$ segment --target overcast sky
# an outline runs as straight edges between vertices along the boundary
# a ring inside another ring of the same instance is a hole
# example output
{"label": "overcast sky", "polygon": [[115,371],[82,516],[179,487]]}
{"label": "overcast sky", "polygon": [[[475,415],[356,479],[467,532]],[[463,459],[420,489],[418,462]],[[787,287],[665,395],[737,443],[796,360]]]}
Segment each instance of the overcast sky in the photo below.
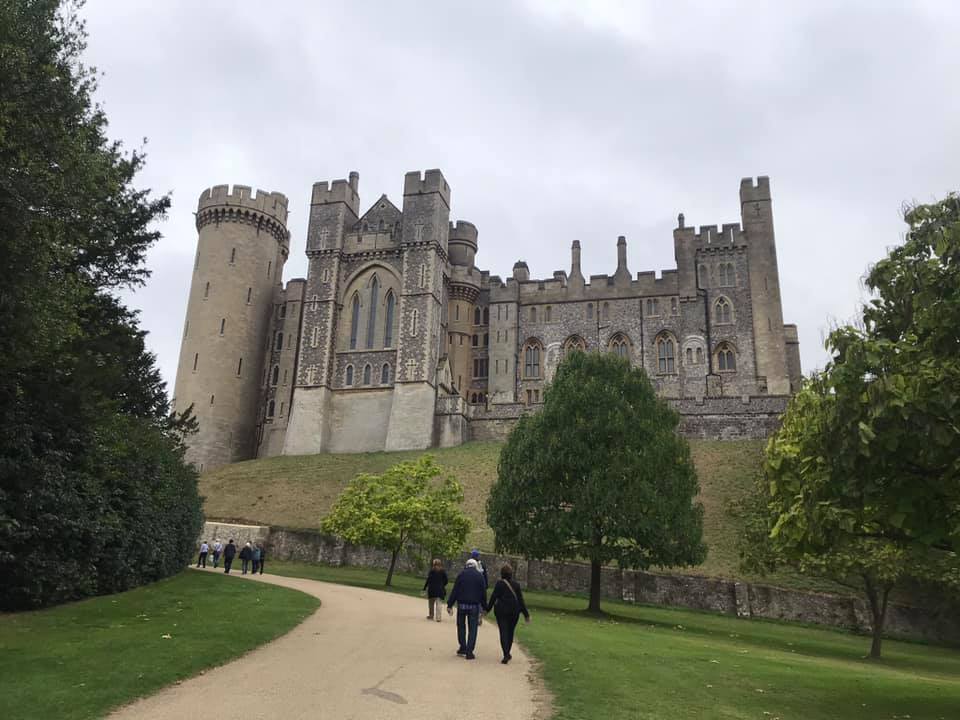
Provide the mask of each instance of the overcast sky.
{"label": "overcast sky", "polygon": [[927,201],[960,187],[960,2],[771,3],[659,3],[532,0],[513,2],[230,2],[170,0],[161,3],[91,0],[85,10],[90,38],[87,59],[103,73],[98,97],[110,118],[112,135],[135,149],[147,137],[148,164],[138,184],[172,196],[173,207],[147,262],[154,274],[146,287],[131,295],[172,392],[196,241],[193,214],[200,191],[214,184],[235,183],[284,192],[290,199],[291,254],[284,279],[306,274],[304,247],[311,184],[359,171],[363,210],[384,192],[400,206],[404,172],[440,167],[452,188],[452,219],[469,219],[480,228],[477,265],[505,278],[518,258],[528,261],[533,278],[568,268],[570,243],[581,239],[585,274],[615,271],[617,235],[627,236],[630,272],[675,268],[671,231],[681,210],[690,226],[739,221],[738,187],[741,176],[770,175],[785,321],[798,323],[804,372],[824,366],[824,329],[856,315],[865,268],[903,238],[902,202]]}

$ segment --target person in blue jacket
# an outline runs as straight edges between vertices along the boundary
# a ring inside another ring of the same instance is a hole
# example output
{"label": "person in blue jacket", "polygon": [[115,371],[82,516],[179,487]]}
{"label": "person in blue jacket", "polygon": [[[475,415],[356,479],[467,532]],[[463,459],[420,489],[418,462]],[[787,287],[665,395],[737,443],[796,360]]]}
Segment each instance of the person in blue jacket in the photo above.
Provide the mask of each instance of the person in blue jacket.
{"label": "person in blue jacket", "polygon": [[457,577],[447,602],[448,614],[452,614],[453,604],[457,603],[457,630],[459,646],[456,655],[464,656],[467,660],[475,659],[474,651],[476,644],[480,614],[486,604],[486,583],[475,559],[471,558]]}

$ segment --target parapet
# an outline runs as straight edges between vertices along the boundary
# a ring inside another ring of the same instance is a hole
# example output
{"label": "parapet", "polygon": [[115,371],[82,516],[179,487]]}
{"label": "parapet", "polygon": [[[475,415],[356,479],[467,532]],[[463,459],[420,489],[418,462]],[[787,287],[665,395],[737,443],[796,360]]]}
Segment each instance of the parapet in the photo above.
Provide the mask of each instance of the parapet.
{"label": "parapet", "polygon": [[455,223],[449,222],[449,228],[448,243],[453,243],[458,242],[472,245],[473,249],[477,249],[478,230],[474,224],[464,220],[460,220]]}
{"label": "parapet", "polygon": [[741,179],[740,190],[740,195],[741,205],[748,202],[765,201],[769,201],[771,197],[769,180],[769,176],[758,176],[755,183],[753,179],[749,177]]}
{"label": "parapet", "polygon": [[247,209],[259,212],[270,217],[285,227],[288,213],[288,199],[284,194],[277,192],[270,192],[258,190],[254,192],[250,186],[240,185],[234,185],[231,193],[229,185],[217,185],[203,191],[199,197],[198,206],[198,213],[213,207],[226,207]]}
{"label": "parapet", "polygon": [[450,205],[450,188],[443,175],[439,169],[429,169],[422,176],[419,170],[405,173],[404,186],[404,196],[411,195],[434,193],[440,194],[446,204]]}
{"label": "parapet", "polygon": [[513,279],[519,281],[528,281],[530,277],[529,268],[525,261],[517,261],[513,267]]}
{"label": "parapet", "polygon": [[331,204],[340,202],[344,203],[352,210],[353,214],[359,217],[358,175],[351,173],[351,179],[338,179],[331,182],[323,181],[314,183],[312,192],[311,205],[317,205]]}
{"label": "parapet", "polygon": [[799,342],[798,329],[796,324],[785,324],[784,327],[785,342],[789,344],[798,344]]}

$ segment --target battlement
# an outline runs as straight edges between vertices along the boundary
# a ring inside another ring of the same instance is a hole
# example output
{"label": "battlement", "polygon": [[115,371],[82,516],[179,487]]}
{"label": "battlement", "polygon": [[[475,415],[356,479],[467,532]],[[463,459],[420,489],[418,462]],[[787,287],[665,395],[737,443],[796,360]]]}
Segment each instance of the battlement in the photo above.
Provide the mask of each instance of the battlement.
{"label": "battlement", "polygon": [[755,183],[753,178],[742,178],[740,186],[740,196],[741,204],[760,201],[769,201],[771,198],[769,176],[758,176]]}
{"label": "battlement", "polygon": [[323,181],[314,183],[312,191],[311,205],[321,205],[337,203],[344,203],[351,209],[354,215],[359,217],[359,206],[360,200],[358,192],[358,177],[357,173],[351,173],[351,179],[338,179],[331,182]]}
{"label": "battlement", "polygon": [[440,194],[446,204],[450,205],[450,188],[443,175],[439,169],[429,169],[422,176],[420,171],[413,171],[405,174],[404,183],[404,196],[411,195],[434,193]]}
{"label": "battlement", "polygon": [[231,192],[230,185],[217,185],[202,191],[198,201],[198,213],[210,208],[219,207],[241,208],[259,212],[275,220],[285,227],[287,216],[288,199],[284,194],[277,192],[269,192],[257,189],[255,193],[250,186],[240,185],[234,185]]}
{"label": "battlement", "polygon": [[679,227],[674,230],[674,238],[689,244],[698,249],[730,247],[744,243],[743,232],[740,223],[726,223],[721,226],[713,225],[704,225],[699,227],[698,231],[693,227]]}
{"label": "battlement", "polygon": [[450,221],[449,228],[448,243],[454,243],[458,242],[472,245],[473,249],[477,249],[478,230],[474,224],[465,220],[460,220],[455,223]]}

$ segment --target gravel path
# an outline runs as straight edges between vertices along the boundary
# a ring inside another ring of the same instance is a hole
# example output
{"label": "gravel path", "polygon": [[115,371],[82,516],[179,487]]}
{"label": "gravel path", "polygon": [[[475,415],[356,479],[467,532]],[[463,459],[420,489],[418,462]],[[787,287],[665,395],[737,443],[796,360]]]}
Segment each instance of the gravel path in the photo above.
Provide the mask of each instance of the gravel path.
{"label": "gravel path", "polygon": [[452,720],[523,720],[546,716],[548,702],[523,650],[514,645],[512,663],[501,665],[497,630],[492,618],[480,628],[476,661],[467,661],[455,655],[457,644],[454,618],[444,615],[441,623],[426,620],[427,601],[373,590],[266,574],[262,576],[237,576],[236,582],[260,581],[300,590],[321,599],[322,607],[288,634],[229,663],[117,710],[110,719],[165,720],[303,719]]}

